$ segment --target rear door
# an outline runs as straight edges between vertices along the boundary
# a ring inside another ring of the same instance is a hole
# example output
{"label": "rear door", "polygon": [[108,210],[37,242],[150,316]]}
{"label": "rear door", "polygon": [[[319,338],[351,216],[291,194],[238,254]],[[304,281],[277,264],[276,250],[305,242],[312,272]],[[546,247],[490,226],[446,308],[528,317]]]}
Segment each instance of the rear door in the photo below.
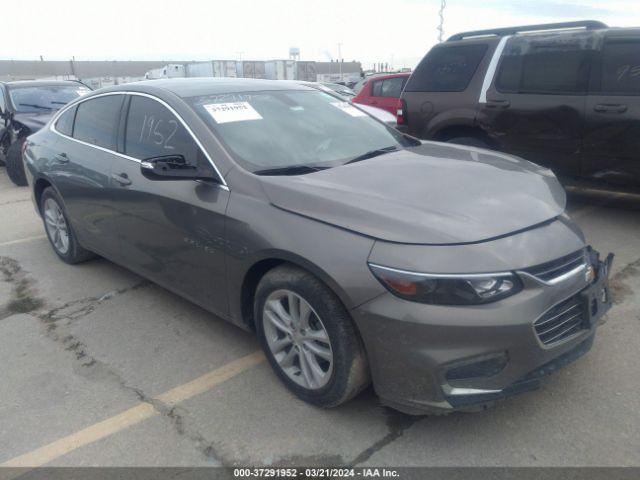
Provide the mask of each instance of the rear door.
{"label": "rear door", "polygon": [[69,220],[82,245],[91,250],[103,255],[117,260],[119,250],[114,224],[116,212],[112,208],[111,198],[110,177],[112,165],[118,157],[116,150],[118,127],[124,98],[123,94],[112,94],[89,99],[66,111],[57,119],[53,129],[60,135],[53,148],[55,152],[50,160],[49,174],[63,199]]}
{"label": "rear door", "polygon": [[591,90],[587,98],[586,113],[586,125],[584,141],[585,159],[583,165],[583,175],[603,179],[613,183],[627,185],[640,185],[640,34],[616,33],[604,39],[602,52],[595,65]]}
{"label": "rear door", "polygon": [[395,115],[398,107],[398,100],[408,77],[406,76],[399,76],[372,81],[371,90],[371,96],[369,100],[369,104],[386,110]]}
{"label": "rear door", "polygon": [[507,41],[493,82],[486,92],[481,92],[478,122],[500,150],[521,156],[528,160],[551,168],[558,173],[568,175],[578,175],[580,171],[582,141],[586,96],[591,64],[594,54],[593,36],[589,33],[513,37]]}
{"label": "rear door", "polygon": [[225,282],[224,236],[225,214],[229,193],[227,188],[211,181],[179,180],[150,180],[141,174],[140,160],[167,155],[182,155],[188,163],[214,170],[208,158],[178,117],[159,100],[147,96],[130,95],[120,149],[124,155],[117,159],[112,170],[112,184],[122,256],[129,268],[222,315],[227,313],[227,300]]}

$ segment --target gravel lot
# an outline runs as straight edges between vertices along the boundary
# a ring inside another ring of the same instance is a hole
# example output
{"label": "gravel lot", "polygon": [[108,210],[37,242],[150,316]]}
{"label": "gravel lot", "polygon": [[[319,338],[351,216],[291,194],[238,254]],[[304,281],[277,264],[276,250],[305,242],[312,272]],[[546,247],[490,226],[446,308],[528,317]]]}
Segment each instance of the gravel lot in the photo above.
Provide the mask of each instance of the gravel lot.
{"label": "gravel lot", "polygon": [[640,337],[640,200],[622,196],[571,194],[570,211],[597,250],[616,253],[613,281],[615,303],[589,354],[549,379],[541,390],[510,399],[487,412],[436,417],[411,417],[381,407],[371,390],[343,407],[320,411],[297,400],[283,388],[264,361],[254,337],[170,293],[102,259],[71,267],[59,261],[47,243],[40,220],[33,209],[27,188],[13,187],[2,168],[0,172],[0,351],[0,465],[107,466],[179,466],[251,464],[437,466],[542,466],[640,465],[640,376],[637,369]]}

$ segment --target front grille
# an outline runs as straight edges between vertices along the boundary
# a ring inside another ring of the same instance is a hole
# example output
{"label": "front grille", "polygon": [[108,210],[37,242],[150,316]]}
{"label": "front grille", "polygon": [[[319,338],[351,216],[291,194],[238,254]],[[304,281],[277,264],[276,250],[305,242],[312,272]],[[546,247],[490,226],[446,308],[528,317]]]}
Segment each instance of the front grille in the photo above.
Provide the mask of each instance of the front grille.
{"label": "front grille", "polygon": [[567,273],[579,266],[586,263],[586,258],[583,248],[581,250],[549,262],[525,269],[524,271],[544,281],[550,281]]}
{"label": "front grille", "polygon": [[578,294],[556,305],[549,310],[534,323],[535,332],[542,343],[546,345],[554,343],[571,336],[577,333],[585,327],[585,322],[583,312],[583,305],[581,296]]}

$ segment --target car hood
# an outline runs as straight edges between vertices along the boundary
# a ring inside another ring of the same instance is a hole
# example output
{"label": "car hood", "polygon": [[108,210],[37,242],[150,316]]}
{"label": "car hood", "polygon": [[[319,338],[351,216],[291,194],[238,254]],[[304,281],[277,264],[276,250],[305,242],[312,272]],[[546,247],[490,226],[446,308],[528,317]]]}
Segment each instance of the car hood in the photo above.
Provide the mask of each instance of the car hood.
{"label": "car hood", "polygon": [[564,189],[549,170],[519,158],[478,148],[455,146],[433,142],[425,142],[421,145],[351,164],[298,176],[265,176],[261,178],[267,196],[272,204],[282,209],[378,239],[402,243],[439,244],[476,243],[526,229],[553,219],[564,211],[566,200]]}
{"label": "car hood", "polygon": [[34,113],[16,113],[14,116],[14,120],[24,125],[30,129],[32,134],[39,130],[55,115],[56,111],[50,111],[52,112]]}

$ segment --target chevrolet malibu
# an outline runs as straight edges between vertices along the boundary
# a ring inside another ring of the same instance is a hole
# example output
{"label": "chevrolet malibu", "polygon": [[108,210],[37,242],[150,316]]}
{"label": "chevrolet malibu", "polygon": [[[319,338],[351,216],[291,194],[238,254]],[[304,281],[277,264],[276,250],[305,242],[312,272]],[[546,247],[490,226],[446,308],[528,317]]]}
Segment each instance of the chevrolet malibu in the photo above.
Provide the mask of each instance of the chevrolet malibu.
{"label": "chevrolet malibu", "polygon": [[455,410],[478,410],[506,397],[538,387],[543,377],[589,351],[597,325],[610,306],[608,275],[612,254],[602,261],[565,212],[565,193],[551,171],[515,157],[482,149],[419,141],[393,130],[350,103],[313,88],[284,82],[240,79],[170,79],[117,86],[89,94],[64,107],[45,128],[28,138],[24,158],[35,205],[56,255],[71,265],[98,255],[118,263],[247,330],[255,331],[275,374],[300,399],[327,408],[350,400],[371,382],[383,403],[409,413],[445,413]]}

